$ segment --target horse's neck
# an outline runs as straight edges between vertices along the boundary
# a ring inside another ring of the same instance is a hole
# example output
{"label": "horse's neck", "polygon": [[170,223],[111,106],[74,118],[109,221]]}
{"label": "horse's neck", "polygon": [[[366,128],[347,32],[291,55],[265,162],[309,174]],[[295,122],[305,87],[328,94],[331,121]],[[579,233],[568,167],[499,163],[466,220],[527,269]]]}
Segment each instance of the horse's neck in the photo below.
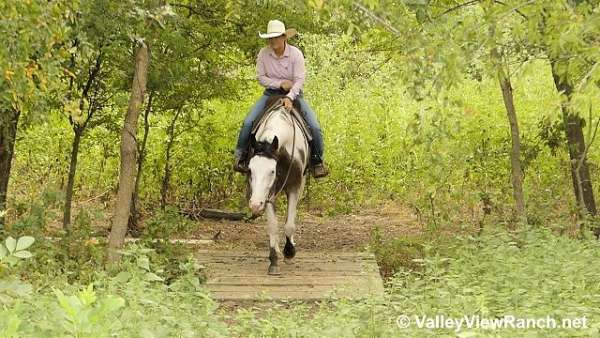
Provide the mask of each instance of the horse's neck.
{"label": "horse's neck", "polygon": [[277,136],[280,150],[283,147],[288,145],[292,140],[293,135],[289,132],[293,132],[293,128],[297,127],[291,123],[291,120],[284,116],[284,112],[280,111],[275,111],[272,116],[270,116],[264,125],[257,131],[256,136],[257,141],[263,141],[272,142],[275,136]]}

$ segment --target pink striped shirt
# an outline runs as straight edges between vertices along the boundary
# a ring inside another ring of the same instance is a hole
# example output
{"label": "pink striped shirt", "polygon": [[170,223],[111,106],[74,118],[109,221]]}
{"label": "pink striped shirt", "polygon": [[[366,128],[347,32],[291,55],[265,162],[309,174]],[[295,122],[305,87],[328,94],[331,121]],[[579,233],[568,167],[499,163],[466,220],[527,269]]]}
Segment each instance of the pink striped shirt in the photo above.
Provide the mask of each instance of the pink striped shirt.
{"label": "pink striped shirt", "polygon": [[305,80],[305,71],[304,58],[302,53],[298,48],[286,43],[283,55],[279,58],[270,47],[263,47],[260,51],[257,58],[257,78],[260,84],[267,88],[279,89],[283,80],[288,80],[294,84],[287,95],[290,99],[294,100],[302,88]]}

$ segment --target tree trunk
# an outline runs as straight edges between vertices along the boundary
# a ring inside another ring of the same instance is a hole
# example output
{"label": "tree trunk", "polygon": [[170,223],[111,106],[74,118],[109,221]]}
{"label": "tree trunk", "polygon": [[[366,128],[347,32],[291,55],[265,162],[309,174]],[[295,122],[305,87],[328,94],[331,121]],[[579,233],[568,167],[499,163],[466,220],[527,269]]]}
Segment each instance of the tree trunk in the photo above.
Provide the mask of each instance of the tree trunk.
{"label": "tree trunk", "polygon": [[508,119],[510,125],[512,146],[510,155],[511,167],[511,180],[513,188],[513,197],[515,201],[515,210],[518,221],[525,223],[527,222],[526,215],[526,210],[523,189],[523,175],[520,158],[521,143],[517,117],[510,78],[500,70],[499,76],[499,80]]}
{"label": "tree trunk", "polygon": [[[66,192],[65,204],[63,218],[63,229],[68,232],[70,231],[72,202],[74,184],[78,158],[79,148],[83,134],[89,122],[93,117],[95,110],[93,101],[90,100],[89,93],[100,71],[102,63],[102,53],[100,52],[97,57],[93,67],[88,72],[89,76],[84,87],[83,88],[81,97],[79,101],[79,110],[84,112],[85,104],[84,98],[88,100],[90,105],[85,121],[81,124],[75,121],[69,116],[69,120],[73,128],[74,134],[74,138],[72,144],[72,148]],[[70,91],[73,86],[73,78],[71,78],[70,87]]]}
{"label": "tree trunk", "polygon": [[71,224],[71,210],[73,193],[76,170],[78,157],[79,148],[83,132],[83,128],[79,127],[78,125],[74,125],[74,138],[72,144],[72,148],[69,171],[67,185],[66,190],[66,194],[64,210],[63,219],[63,229],[69,233],[71,229],[70,222]]}
{"label": "tree trunk", "polygon": [[132,198],[130,223],[131,227],[130,231],[134,232],[138,232],[138,226],[137,203],[140,183],[141,179],[143,164],[145,159],[147,139],[149,134],[149,123],[148,119],[151,112],[152,107],[152,103],[154,95],[154,91],[150,91],[149,96],[148,103],[144,115],[144,130],[142,142],[140,147],[138,150],[139,157],[138,158],[137,169],[134,192]]}
{"label": "tree trunk", "polygon": [[12,109],[0,112],[5,116],[0,116],[0,229],[4,228],[5,224],[5,218],[4,214],[6,209],[7,192],[11,169],[17,130],[20,115],[20,111]]}
{"label": "tree trunk", "polygon": [[597,214],[593,188],[586,156],[586,148],[583,130],[583,121],[576,113],[571,110],[570,105],[573,89],[567,78],[561,78],[556,69],[557,63],[552,61],[552,73],[555,85],[559,93],[563,93],[567,97],[562,102],[561,107],[570,159],[572,180],[576,202],[580,211],[581,216],[585,216],[586,213],[593,216]]}
{"label": "tree trunk", "polygon": [[180,107],[176,113],[167,131],[168,136],[168,140],[166,148],[166,158],[164,172],[163,180],[161,190],[161,210],[165,210],[166,205],[166,201],[169,188],[171,172],[171,168],[170,163],[172,146],[173,146],[175,138],[175,124],[180,114],[182,109]]}
{"label": "tree trunk", "polygon": [[121,160],[118,191],[114,217],[109,240],[108,254],[107,259],[109,264],[117,263],[120,259],[120,255],[118,251],[123,245],[128,223],[130,209],[134,186],[136,163],[136,153],[137,149],[136,142],[137,122],[139,115],[141,105],[142,107],[147,81],[147,75],[149,60],[149,54],[147,46],[144,42],[140,42],[135,54],[135,69],[132,84],[132,90],[123,129],[121,135]]}
{"label": "tree trunk", "polygon": [[523,223],[527,223],[526,213],[526,209],[523,190],[523,173],[521,165],[520,156],[521,146],[520,135],[512,88],[509,73],[504,63],[504,57],[498,49],[496,41],[496,23],[492,22],[489,27],[489,33],[492,44],[490,48],[490,53],[491,61],[495,68],[496,75],[502,92],[505,107],[510,127],[512,145],[510,154],[511,170],[511,181],[513,189],[513,197],[515,201],[515,208],[514,212],[518,222]]}

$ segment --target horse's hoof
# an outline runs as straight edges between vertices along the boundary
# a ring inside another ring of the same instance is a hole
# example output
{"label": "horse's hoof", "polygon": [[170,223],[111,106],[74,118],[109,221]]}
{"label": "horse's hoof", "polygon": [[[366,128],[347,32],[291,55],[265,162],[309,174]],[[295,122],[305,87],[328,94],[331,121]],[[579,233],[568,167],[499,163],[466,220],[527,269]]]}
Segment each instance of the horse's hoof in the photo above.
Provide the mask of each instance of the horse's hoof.
{"label": "horse's hoof", "polygon": [[284,249],[284,257],[290,259],[295,257],[296,251],[295,247],[287,237],[286,242]]}
{"label": "horse's hoof", "polygon": [[284,258],[284,262],[289,265],[295,264],[295,261],[291,258]]}
{"label": "horse's hoof", "polygon": [[268,274],[271,275],[280,275],[279,269],[278,266],[270,265],[268,270]]}

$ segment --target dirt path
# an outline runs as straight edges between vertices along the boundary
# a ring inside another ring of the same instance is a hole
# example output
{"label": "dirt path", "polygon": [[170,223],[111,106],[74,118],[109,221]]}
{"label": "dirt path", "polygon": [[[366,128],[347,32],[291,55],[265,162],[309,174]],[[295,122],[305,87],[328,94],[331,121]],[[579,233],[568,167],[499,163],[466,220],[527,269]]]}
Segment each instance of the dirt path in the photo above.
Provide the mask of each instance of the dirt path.
{"label": "dirt path", "polygon": [[[416,218],[408,211],[391,204],[386,204],[377,209],[362,210],[358,213],[331,217],[323,216],[321,217],[305,213],[299,214],[297,222],[296,242],[299,250],[352,251],[363,250],[369,243],[373,229],[378,228],[383,238],[393,238],[403,234],[421,232],[421,226],[417,223]],[[268,236],[266,232],[266,218],[263,216],[251,222],[246,222],[203,220],[198,222],[198,230],[193,237],[207,239],[216,238],[215,244],[211,245],[211,249],[240,249],[247,250],[266,249],[268,245]],[[280,224],[284,223],[284,218],[280,215],[279,220]],[[283,237],[282,225],[280,226],[281,239]]]}

